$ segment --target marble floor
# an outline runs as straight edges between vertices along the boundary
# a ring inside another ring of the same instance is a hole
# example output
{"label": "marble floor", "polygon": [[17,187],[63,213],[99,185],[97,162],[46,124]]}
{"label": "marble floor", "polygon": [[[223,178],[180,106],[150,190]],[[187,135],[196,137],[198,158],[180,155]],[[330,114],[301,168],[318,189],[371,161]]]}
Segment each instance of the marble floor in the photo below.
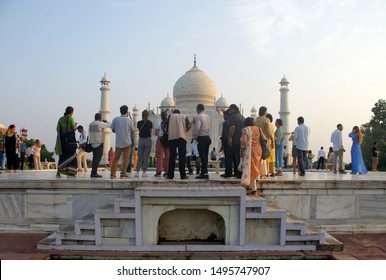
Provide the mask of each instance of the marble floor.
{"label": "marble floor", "polygon": [[[263,180],[268,182],[283,181],[363,181],[386,181],[386,172],[370,172],[364,175],[354,174],[346,173],[348,174],[333,174],[332,172],[322,171],[310,171],[306,172],[306,176],[302,177],[289,171],[287,172],[283,172],[283,176],[269,177]],[[60,178],[56,178],[56,170],[43,170],[39,171],[31,170],[26,170],[22,171],[18,170],[17,173],[5,173],[4,171],[0,171],[0,182],[6,180],[51,180],[65,180],[69,179],[74,180],[111,180],[109,171],[98,171],[104,177],[100,178],[90,178],[90,171],[86,172],[79,172],[75,178],[63,176]],[[135,178],[133,173],[129,174],[129,178],[124,180],[155,181],[167,181],[169,180],[161,176],[159,177],[154,177],[156,171],[148,171],[148,177],[144,178],[141,175]],[[241,180],[234,178],[224,178],[220,177],[220,174],[215,174],[215,172],[209,172],[210,180],[219,180],[237,184]],[[195,175],[188,175],[189,179],[184,181],[192,182],[193,181],[197,181],[200,179],[195,179]],[[179,181],[179,173],[175,171],[175,176],[174,181]],[[116,180],[121,180],[118,175]]]}

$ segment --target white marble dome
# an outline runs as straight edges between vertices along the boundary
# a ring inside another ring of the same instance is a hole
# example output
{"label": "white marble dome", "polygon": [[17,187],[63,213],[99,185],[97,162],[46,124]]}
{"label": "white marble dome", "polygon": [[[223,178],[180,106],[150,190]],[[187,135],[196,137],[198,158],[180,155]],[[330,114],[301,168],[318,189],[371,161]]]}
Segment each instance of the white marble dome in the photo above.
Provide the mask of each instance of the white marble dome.
{"label": "white marble dome", "polygon": [[221,94],[221,97],[217,99],[217,100],[215,104],[216,108],[227,108],[229,107],[229,103],[228,103],[227,99],[225,99]]}
{"label": "white marble dome", "polygon": [[197,67],[195,62],[194,66],[181,77],[177,81],[174,86],[173,91],[173,97],[175,98],[176,108],[183,108],[194,107],[200,103],[204,104],[205,106],[209,106],[214,107],[217,93],[216,87],[214,83],[208,75]]}
{"label": "white marble dome", "polygon": [[168,94],[167,97],[163,99],[161,103],[160,108],[164,108],[175,107],[175,103],[173,98],[171,98]]}

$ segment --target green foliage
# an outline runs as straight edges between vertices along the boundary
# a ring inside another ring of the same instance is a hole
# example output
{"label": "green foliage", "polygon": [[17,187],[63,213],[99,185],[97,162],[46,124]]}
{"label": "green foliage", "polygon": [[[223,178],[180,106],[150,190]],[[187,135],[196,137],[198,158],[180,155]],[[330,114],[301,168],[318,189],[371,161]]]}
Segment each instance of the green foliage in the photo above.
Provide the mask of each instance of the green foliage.
{"label": "green foliage", "polygon": [[381,152],[379,156],[379,163],[377,169],[381,171],[386,171],[386,100],[379,99],[372,109],[373,115],[368,123],[362,125],[362,130],[364,134],[364,139],[362,145],[362,152],[364,160],[370,171],[371,169],[371,150],[375,141],[379,141],[379,148]]}

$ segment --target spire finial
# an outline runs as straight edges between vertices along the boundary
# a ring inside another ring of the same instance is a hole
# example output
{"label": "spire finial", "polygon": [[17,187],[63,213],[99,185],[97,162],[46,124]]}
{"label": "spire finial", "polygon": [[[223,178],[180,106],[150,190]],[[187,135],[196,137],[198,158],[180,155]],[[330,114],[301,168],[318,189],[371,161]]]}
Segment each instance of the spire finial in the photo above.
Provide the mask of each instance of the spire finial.
{"label": "spire finial", "polygon": [[196,54],[194,54],[194,67],[196,67]]}

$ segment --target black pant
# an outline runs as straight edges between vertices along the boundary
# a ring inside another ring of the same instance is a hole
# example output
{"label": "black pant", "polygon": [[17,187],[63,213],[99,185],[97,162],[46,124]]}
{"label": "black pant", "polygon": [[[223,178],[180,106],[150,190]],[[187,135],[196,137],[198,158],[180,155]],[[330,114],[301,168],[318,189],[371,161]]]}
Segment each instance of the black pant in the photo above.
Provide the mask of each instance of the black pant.
{"label": "black pant", "polygon": [[320,157],[318,161],[317,169],[319,169],[319,168],[321,164],[321,168],[322,170],[326,167],[324,166],[325,158],[324,157]]}
{"label": "black pant", "polygon": [[23,154],[21,154],[20,157],[20,170],[23,170],[24,168],[25,155]]}
{"label": "black pant", "polygon": [[95,175],[97,174],[97,170],[99,166],[103,153],[103,147],[104,147],[103,143],[98,146],[99,147],[93,148],[92,169],[91,174],[91,175]]}
{"label": "black pant", "polygon": [[14,169],[12,170],[17,170],[18,168],[18,155],[16,153],[15,149],[6,149],[7,165],[7,169],[9,170]]}
{"label": "black pant", "polygon": [[240,144],[235,144],[231,146],[227,145],[225,149],[225,173],[228,175],[232,175],[232,165],[233,163],[233,167],[234,175],[239,175],[238,166],[240,162]]}
{"label": "black pant", "polygon": [[305,173],[305,163],[307,152],[306,150],[301,150],[297,149],[297,156],[299,172],[302,175],[306,174]]}
{"label": "black pant", "polygon": [[198,136],[197,138],[198,146],[198,150],[201,161],[201,175],[208,175],[208,163],[209,147],[211,143],[211,140],[209,136]]}
{"label": "black pant", "polygon": [[176,157],[177,153],[177,149],[178,147],[179,163],[179,169],[180,175],[182,178],[186,176],[185,163],[186,165],[186,145],[187,141],[182,138],[178,138],[180,139],[169,140],[169,145],[170,157],[169,162],[168,177],[170,178],[174,178],[175,164]]}

